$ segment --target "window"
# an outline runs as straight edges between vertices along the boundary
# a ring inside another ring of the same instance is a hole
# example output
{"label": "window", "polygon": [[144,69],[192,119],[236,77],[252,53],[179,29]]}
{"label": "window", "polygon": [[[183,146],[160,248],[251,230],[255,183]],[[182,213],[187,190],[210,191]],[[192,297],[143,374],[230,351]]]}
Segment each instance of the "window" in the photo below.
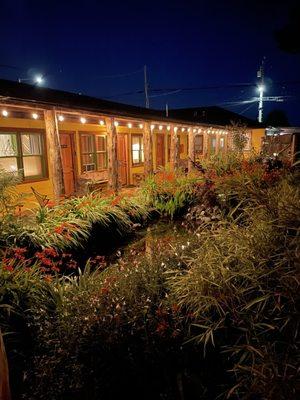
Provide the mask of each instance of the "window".
{"label": "window", "polygon": [[202,154],[203,152],[203,135],[197,135],[195,136],[194,145],[194,149],[195,153]]}
{"label": "window", "polygon": [[82,166],[82,170],[86,172],[91,171],[97,171],[102,170],[107,168],[107,147],[106,136],[102,135],[86,134],[81,134],[81,146]]}
{"label": "window", "polygon": [[132,163],[133,165],[140,164],[144,162],[143,140],[143,136],[141,135],[132,135]]}
{"label": "window", "polygon": [[221,136],[219,144],[220,146],[220,150],[223,151],[225,146],[225,139],[226,138],[222,137]]}
{"label": "window", "polygon": [[215,153],[216,149],[216,137],[212,136],[210,138],[210,153],[213,154]]}
{"label": "window", "polygon": [[20,132],[8,133],[4,133],[0,132],[0,167],[8,171],[13,172],[21,171],[24,180],[28,180],[45,177],[46,175],[46,166],[44,150],[43,135],[40,133],[24,133]]}

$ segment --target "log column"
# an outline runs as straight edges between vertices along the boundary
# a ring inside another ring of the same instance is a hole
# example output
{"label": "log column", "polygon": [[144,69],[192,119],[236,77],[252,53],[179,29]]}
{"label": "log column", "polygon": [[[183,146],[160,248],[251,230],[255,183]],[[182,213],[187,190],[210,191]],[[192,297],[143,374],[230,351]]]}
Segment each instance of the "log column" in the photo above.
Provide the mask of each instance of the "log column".
{"label": "log column", "polygon": [[49,165],[50,175],[52,182],[53,187],[54,199],[55,203],[58,203],[61,197],[65,193],[62,162],[60,143],[58,127],[55,111],[53,110],[44,110],[44,117],[46,134],[47,146],[47,151],[49,159]]}
{"label": "log column", "polygon": [[195,162],[195,146],[194,133],[193,128],[191,128],[188,134],[188,150],[189,148],[188,155],[189,159],[188,160],[188,171],[191,172],[193,168],[193,162]]}
{"label": "log column", "polygon": [[147,177],[153,173],[153,140],[151,128],[149,123],[145,121],[144,126],[143,134],[144,154],[144,171],[145,177]]}
{"label": "log column", "polygon": [[110,189],[117,193],[119,188],[118,181],[118,171],[117,148],[117,130],[114,124],[114,118],[107,118],[105,119],[107,131],[107,143],[108,165],[108,185]]}
{"label": "log column", "polygon": [[179,167],[179,153],[180,155],[179,148],[179,141],[178,128],[172,125],[171,128],[171,141],[170,158],[171,170],[176,171]]}

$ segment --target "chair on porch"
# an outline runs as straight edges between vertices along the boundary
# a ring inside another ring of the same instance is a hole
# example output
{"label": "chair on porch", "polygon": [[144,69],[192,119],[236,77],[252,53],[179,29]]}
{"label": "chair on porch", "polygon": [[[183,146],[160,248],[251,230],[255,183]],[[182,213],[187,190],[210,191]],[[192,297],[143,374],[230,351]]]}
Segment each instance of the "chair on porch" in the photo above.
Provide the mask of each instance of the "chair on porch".
{"label": "chair on porch", "polygon": [[46,206],[50,200],[47,196],[48,195],[44,195],[35,190],[32,186],[31,189],[36,198],[37,201],[42,208]]}

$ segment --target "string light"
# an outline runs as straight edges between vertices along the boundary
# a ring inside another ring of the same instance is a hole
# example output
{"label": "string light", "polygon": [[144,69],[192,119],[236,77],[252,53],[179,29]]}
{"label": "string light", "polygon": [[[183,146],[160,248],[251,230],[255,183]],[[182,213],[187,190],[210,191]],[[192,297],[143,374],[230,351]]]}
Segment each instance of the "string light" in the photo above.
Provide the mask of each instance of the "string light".
{"label": "string light", "polygon": [[38,120],[38,116],[39,117],[37,113],[32,113],[32,118],[36,120],[37,118]]}
{"label": "string light", "polygon": [[63,115],[59,115],[58,118],[59,121],[62,122],[64,121],[64,116]]}
{"label": "string light", "polygon": [[117,127],[119,126],[119,122],[118,121],[114,121],[114,126]]}
{"label": "string light", "polygon": [[5,117],[7,117],[9,113],[8,112],[7,110],[2,110],[2,115]]}
{"label": "string light", "polygon": [[103,120],[99,120],[99,123],[102,127],[104,125],[104,121]]}
{"label": "string light", "polygon": [[183,128],[182,126],[181,131],[184,132],[185,130],[184,126]]}
{"label": "string light", "polygon": [[193,132],[195,133],[197,131],[194,127]]}
{"label": "string light", "polygon": [[200,127],[198,130],[198,133],[201,133],[202,129]]}
{"label": "string light", "polygon": [[150,128],[152,129],[150,130],[154,130],[155,126],[154,124],[151,124]]}
{"label": "string light", "polygon": [[177,133],[178,128],[176,125],[174,128],[175,133],[176,131]]}
{"label": "string light", "polygon": [[164,128],[163,127],[162,125],[159,125],[159,129],[160,131]]}
{"label": "string light", "polygon": [[85,117],[81,117],[80,120],[81,123],[84,124],[86,123],[86,118]]}
{"label": "string light", "polygon": [[141,129],[143,129],[143,124],[141,122],[139,125],[140,130]]}
{"label": "string light", "polygon": [[187,131],[190,132],[191,130],[191,128],[188,128]]}
{"label": "string light", "polygon": [[170,131],[171,128],[169,124],[167,127],[168,132],[169,131]]}
{"label": "string light", "polygon": [[128,123],[127,125],[130,130],[132,127],[132,123]]}

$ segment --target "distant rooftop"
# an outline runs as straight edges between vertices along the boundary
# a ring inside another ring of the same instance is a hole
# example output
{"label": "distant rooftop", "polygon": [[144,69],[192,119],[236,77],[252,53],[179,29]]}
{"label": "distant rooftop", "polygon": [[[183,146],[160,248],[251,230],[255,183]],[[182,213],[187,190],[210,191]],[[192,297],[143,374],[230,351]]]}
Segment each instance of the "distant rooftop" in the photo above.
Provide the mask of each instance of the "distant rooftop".
{"label": "distant rooftop", "polygon": [[256,121],[226,109],[216,106],[209,106],[207,107],[199,107],[187,108],[173,109],[169,111],[169,116],[172,118],[178,118],[188,120],[197,123],[213,124],[222,125],[230,125],[232,121],[237,123],[238,122],[245,124],[250,127],[257,128],[265,126]]}

